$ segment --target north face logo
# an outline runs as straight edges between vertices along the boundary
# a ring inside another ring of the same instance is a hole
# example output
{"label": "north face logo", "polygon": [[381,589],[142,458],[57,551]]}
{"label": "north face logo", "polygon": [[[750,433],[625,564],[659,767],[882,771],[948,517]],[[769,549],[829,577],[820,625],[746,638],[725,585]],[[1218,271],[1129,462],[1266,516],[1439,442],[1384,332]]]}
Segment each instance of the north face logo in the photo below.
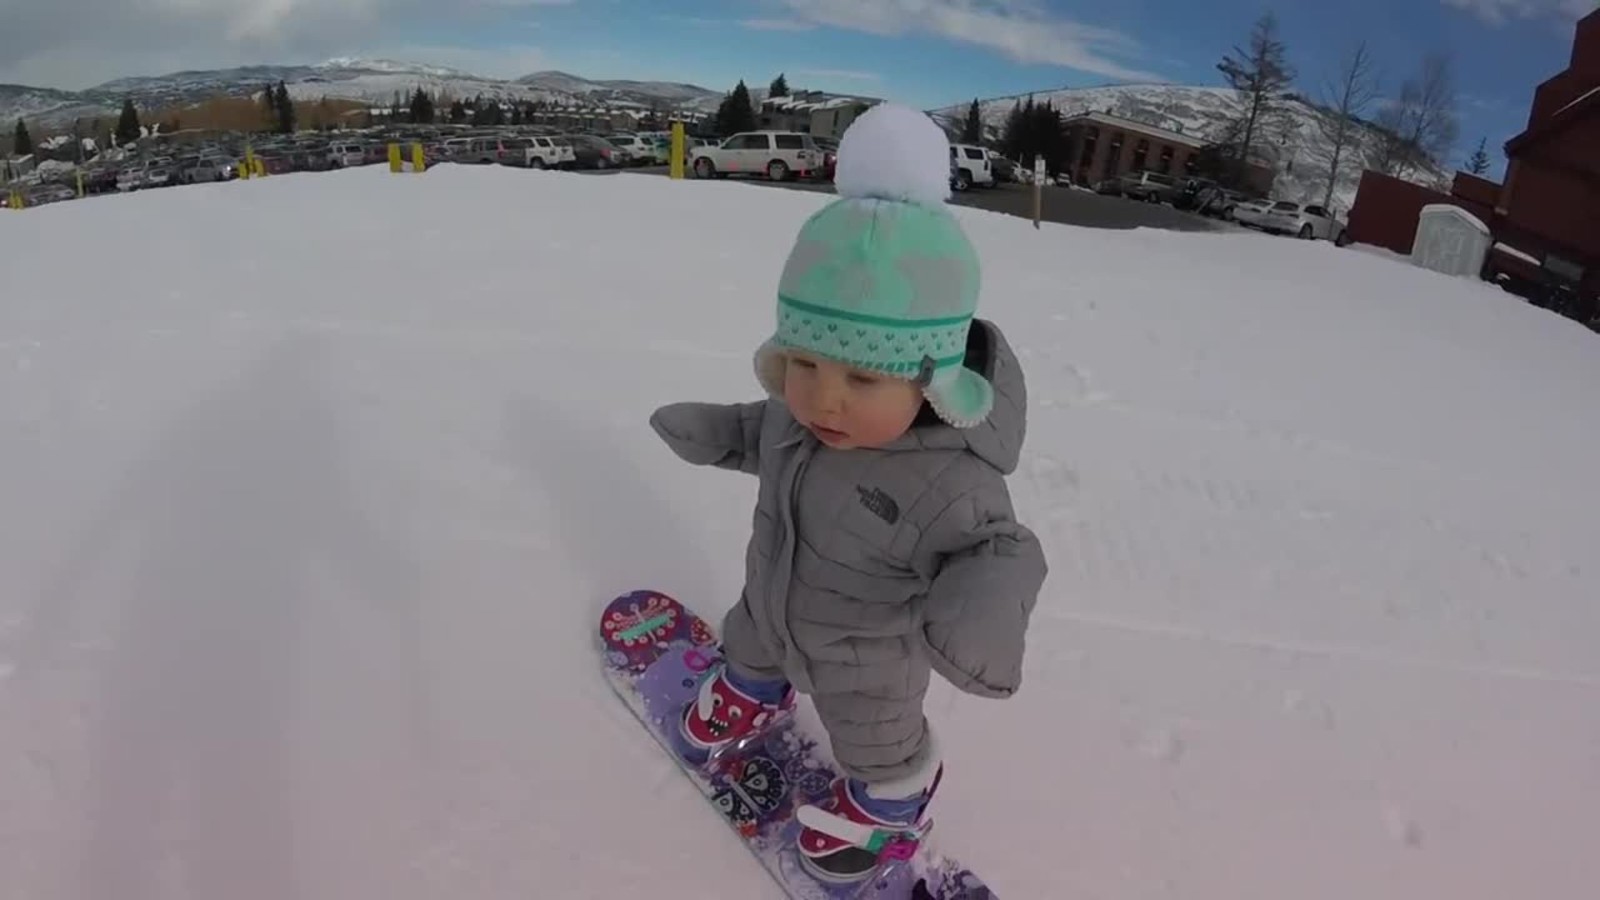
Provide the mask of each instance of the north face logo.
{"label": "north face logo", "polygon": [[890,525],[896,524],[900,514],[897,502],[880,488],[869,489],[857,484],[856,490],[862,504],[880,518]]}

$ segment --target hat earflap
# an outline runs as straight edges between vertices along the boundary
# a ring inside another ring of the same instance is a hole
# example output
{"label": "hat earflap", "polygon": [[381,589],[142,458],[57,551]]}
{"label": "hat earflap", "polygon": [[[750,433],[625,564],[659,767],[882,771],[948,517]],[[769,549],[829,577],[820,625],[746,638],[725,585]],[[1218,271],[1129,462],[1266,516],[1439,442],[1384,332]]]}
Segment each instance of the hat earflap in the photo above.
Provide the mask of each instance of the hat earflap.
{"label": "hat earflap", "polygon": [[770,339],[759,346],[754,355],[754,368],[757,381],[770,396],[782,399],[784,392],[784,384],[787,362],[786,356],[782,348]]}

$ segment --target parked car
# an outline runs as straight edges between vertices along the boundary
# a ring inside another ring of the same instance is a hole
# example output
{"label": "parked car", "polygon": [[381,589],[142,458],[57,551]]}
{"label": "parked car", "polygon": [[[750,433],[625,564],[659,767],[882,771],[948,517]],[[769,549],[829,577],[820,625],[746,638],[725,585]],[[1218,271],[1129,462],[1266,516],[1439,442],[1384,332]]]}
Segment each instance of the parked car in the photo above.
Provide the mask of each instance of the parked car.
{"label": "parked car", "polygon": [[718,146],[697,149],[693,156],[692,168],[698,178],[724,177],[730,174],[762,174],[774,181],[783,181],[792,178],[809,179],[821,174],[824,166],[824,155],[808,133],[782,131],[753,131],[732,135]]}
{"label": "parked car", "polygon": [[1263,228],[1271,213],[1273,201],[1262,199],[1244,199],[1239,201],[1234,205],[1232,219],[1240,224],[1252,227]]}
{"label": "parked car", "polygon": [[952,170],[953,186],[956,190],[965,191],[974,186],[995,187],[996,181],[988,152],[985,148],[976,145],[951,143],[949,152],[952,160]]}
{"label": "parked car", "polygon": [[603,137],[613,145],[628,152],[633,165],[648,164],[654,160],[654,146],[639,135],[628,133],[607,134]]}
{"label": "parked car", "polygon": [[1184,190],[1170,174],[1141,170],[1102,181],[1096,188],[1097,193],[1156,203],[1176,203]]}
{"label": "parked car", "polygon": [[828,181],[832,181],[836,173],[837,159],[839,144],[837,140],[812,137],[813,141],[823,156],[822,169],[819,177]]}
{"label": "parked car", "polygon": [[1019,172],[1020,167],[1018,163],[1005,157],[994,151],[990,151],[989,156],[990,165],[997,183],[1021,183],[1021,178]]}
{"label": "parked car", "polygon": [[522,139],[527,145],[523,148],[524,156],[524,165],[535,168],[567,168],[575,161],[575,152],[570,142],[560,143],[558,138],[541,135],[537,135]]}
{"label": "parked car", "polygon": [[361,143],[334,143],[329,146],[327,154],[329,164],[335,168],[358,167],[366,164],[367,160],[365,148]]}
{"label": "parked car", "polygon": [[179,157],[175,169],[177,183],[192,184],[227,180],[237,175],[237,166],[235,162],[216,155],[203,154],[198,156]]}
{"label": "parked car", "polygon": [[631,154],[607,140],[593,135],[579,133],[561,136],[557,139],[569,142],[574,154],[573,167],[583,169],[606,169],[624,167],[631,164]]}
{"label": "parked car", "polygon": [[154,187],[161,187],[174,183],[176,170],[172,159],[168,157],[158,157],[137,162],[124,169],[117,182],[117,190],[125,192]]}
{"label": "parked car", "polygon": [[1330,212],[1320,205],[1310,204],[1303,206],[1293,202],[1284,201],[1273,204],[1261,227],[1269,232],[1294,235],[1302,239],[1313,239],[1330,240],[1342,247],[1350,242],[1345,233],[1345,226]]}
{"label": "parked car", "polygon": [[627,133],[605,135],[605,139],[615,146],[627,152],[633,165],[653,165],[670,161],[670,139],[664,144],[658,136]]}
{"label": "parked car", "polygon": [[77,195],[74,189],[55,183],[43,183],[23,189],[23,200],[25,207],[35,207],[75,199]]}

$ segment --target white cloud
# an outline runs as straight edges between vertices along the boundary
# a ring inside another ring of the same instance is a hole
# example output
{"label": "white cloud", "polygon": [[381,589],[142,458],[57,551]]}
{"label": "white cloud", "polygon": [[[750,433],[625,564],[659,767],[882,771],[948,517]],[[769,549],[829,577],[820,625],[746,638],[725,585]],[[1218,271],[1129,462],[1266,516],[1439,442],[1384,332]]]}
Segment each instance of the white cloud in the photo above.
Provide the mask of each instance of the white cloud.
{"label": "white cloud", "polygon": [[[334,56],[353,55],[362,47],[393,42],[393,36],[444,23],[501,23],[531,14],[517,10],[563,5],[575,0],[458,0],[442,5],[432,0],[119,0],[0,0],[0,81],[68,88],[85,88],[117,77],[250,64],[315,62]],[[512,63],[528,54],[527,48],[513,48],[498,54]],[[484,56],[478,64],[495,63]],[[417,60],[453,64],[442,60]]]}
{"label": "white cloud", "polygon": [[1596,0],[1440,0],[1445,6],[1469,12],[1490,25],[1502,25],[1512,20],[1551,19],[1563,24],[1571,23],[1600,7]]}
{"label": "white cloud", "polygon": [[1020,63],[1054,65],[1125,81],[1160,81],[1160,76],[1133,66],[1141,51],[1138,42],[1124,33],[1055,16],[1036,0],[778,0],[793,16],[816,24],[886,36],[922,33],[988,48]]}
{"label": "white cloud", "polygon": [[369,59],[390,59],[446,67],[490,79],[513,79],[540,71],[557,68],[552,59],[542,48],[535,46],[504,46],[492,48],[475,48],[444,45],[401,44],[364,50],[357,55]]}
{"label": "white cloud", "polygon": [[989,48],[1017,62],[1064,67],[1129,82],[1158,82],[1163,77],[1133,65],[1140,52],[1139,43],[1117,30],[1093,26],[1057,16],[1036,0],[779,0],[795,17],[819,24],[878,35],[926,34]]}
{"label": "white cloud", "polygon": [[753,30],[776,31],[806,31],[813,30],[817,25],[795,19],[781,18],[755,18],[742,20],[740,24],[744,27]]}
{"label": "white cloud", "polygon": [[867,71],[830,68],[798,68],[793,70],[793,75],[800,78],[859,81],[878,81],[882,78],[878,73]]}

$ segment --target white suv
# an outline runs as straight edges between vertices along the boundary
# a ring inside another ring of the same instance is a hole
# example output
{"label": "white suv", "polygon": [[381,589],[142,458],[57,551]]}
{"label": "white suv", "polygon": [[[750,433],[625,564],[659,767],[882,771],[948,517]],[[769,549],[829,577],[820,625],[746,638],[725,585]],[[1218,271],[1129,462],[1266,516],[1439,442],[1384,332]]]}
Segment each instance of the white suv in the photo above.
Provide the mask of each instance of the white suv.
{"label": "white suv", "polygon": [[562,145],[551,137],[535,135],[526,137],[502,139],[505,152],[502,162],[506,164],[537,169],[570,167],[575,161],[575,150],[570,144]]}
{"label": "white suv", "polygon": [[965,191],[976,185],[995,187],[996,181],[990,162],[988,151],[981,146],[962,144],[950,144],[951,174],[953,186],[958,190]]}
{"label": "white suv", "polygon": [[724,177],[729,174],[762,174],[774,181],[783,181],[792,177],[807,179],[823,173],[824,155],[808,133],[782,131],[756,131],[735,134],[717,146],[693,148],[690,164],[698,178]]}

